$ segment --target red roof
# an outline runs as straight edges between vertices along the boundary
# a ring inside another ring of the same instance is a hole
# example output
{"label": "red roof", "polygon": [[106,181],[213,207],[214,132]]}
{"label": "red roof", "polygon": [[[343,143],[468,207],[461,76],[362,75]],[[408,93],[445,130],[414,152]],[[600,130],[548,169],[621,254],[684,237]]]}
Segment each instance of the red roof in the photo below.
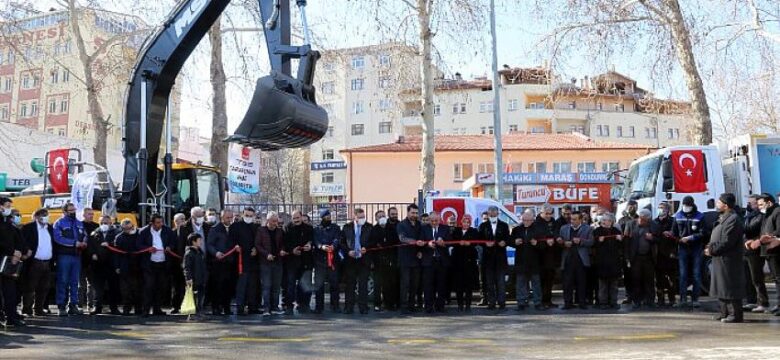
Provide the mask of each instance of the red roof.
{"label": "red roof", "polygon": [[[516,133],[502,135],[502,150],[590,150],[621,149],[648,149],[652,147],[646,145],[623,143],[595,141],[586,136],[578,134],[535,134]],[[494,135],[435,135],[435,151],[494,151]],[[421,136],[404,136],[398,142],[346,149],[341,151],[347,153],[376,152],[417,152],[421,150]]]}

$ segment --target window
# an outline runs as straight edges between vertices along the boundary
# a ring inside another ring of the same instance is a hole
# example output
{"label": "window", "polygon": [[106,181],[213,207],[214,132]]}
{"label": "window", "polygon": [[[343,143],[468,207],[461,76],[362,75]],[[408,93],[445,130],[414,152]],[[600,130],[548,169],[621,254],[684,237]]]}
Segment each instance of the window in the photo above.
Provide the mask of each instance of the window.
{"label": "window", "polygon": [[392,81],[390,77],[383,77],[379,79],[379,88],[386,89],[391,87],[392,85]]}
{"label": "window", "polygon": [[597,136],[604,137],[609,137],[609,126],[607,125],[597,125],[596,128]]}
{"label": "window", "polygon": [[579,162],[577,165],[577,172],[582,173],[592,173],[596,172],[596,163],[594,162]]}
{"label": "window", "polygon": [[31,87],[31,77],[29,74],[25,74],[23,75],[22,76],[22,89],[30,89]]}
{"label": "window", "polygon": [[66,136],[66,132],[64,128],[60,128],[58,131],[58,135],[63,137]]}
{"label": "window", "polygon": [[327,135],[329,137],[333,137],[334,135],[334,126],[328,126]]}
{"label": "window", "polygon": [[364,133],[364,124],[353,124],[351,127],[351,133],[353,136],[357,136],[365,134]]}
{"label": "window", "polygon": [[602,163],[602,172],[609,172],[618,171],[619,169],[619,162],[615,161],[617,162],[606,162]]}
{"label": "window", "polygon": [[326,73],[331,73],[335,71],[335,64],[333,63],[328,63],[330,62],[323,64],[323,71]]}
{"label": "window", "polygon": [[380,122],[379,125],[379,133],[382,134],[387,134],[392,132],[392,123],[388,121],[386,122]]}
{"label": "window", "polygon": [[325,94],[333,94],[335,90],[335,84],[332,80],[327,82],[323,82],[321,85],[321,89],[324,95]]}
{"label": "window", "polygon": [[356,56],[352,58],[351,65],[353,69],[363,69],[365,66],[365,60],[363,56]]}
{"label": "window", "polygon": [[38,88],[40,85],[40,78],[37,74],[33,74],[32,77],[32,82],[33,88]]}
{"label": "window", "polygon": [[69,70],[65,69],[62,72],[62,82],[64,83],[69,81],[70,74]]}
{"label": "window", "polygon": [[54,98],[50,98],[52,99],[49,99],[48,109],[48,113],[51,114],[55,114],[57,111],[57,100]]}
{"label": "window", "polygon": [[568,108],[571,109],[576,109],[576,101],[572,101],[568,103]]}
{"label": "window", "polygon": [[32,101],[30,104],[30,116],[33,117],[37,116],[38,114],[38,102],[36,101]]}
{"label": "window", "polygon": [[624,112],[625,110],[624,104],[620,103],[622,104],[615,104],[614,107],[615,111],[620,112]]}
{"label": "window", "polygon": [[571,171],[571,162],[554,162],[553,165],[553,173],[570,173]]}
{"label": "window", "polygon": [[361,101],[357,101],[353,103],[352,112],[354,114],[360,114],[364,112],[364,103]]}
{"label": "window", "polygon": [[24,118],[28,116],[28,108],[26,103],[22,103],[19,112],[19,116],[20,118]]}
{"label": "window", "polygon": [[518,172],[522,172],[522,162],[511,162],[510,165],[509,172],[514,172],[512,173]]}
{"label": "window", "polygon": [[59,73],[60,75],[59,69],[55,68],[50,73],[50,83],[53,84],[57,84],[59,81]]}
{"label": "window", "polygon": [[539,126],[535,127],[531,127],[530,132],[534,134],[541,134],[546,133],[546,128],[544,127]]}
{"label": "window", "polygon": [[493,163],[482,163],[478,165],[478,173],[494,173],[495,171],[495,164]]}
{"label": "window", "polygon": [[334,158],[334,150],[332,149],[322,150],[322,160],[333,160]]}
{"label": "window", "polygon": [[655,139],[657,138],[657,129],[655,128],[651,128],[647,127],[646,129],[645,127],[646,137],[646,138]]}
{"label": "window", "polygon": [[628,130],[626,137],[633,138],[635,137],[635,128],[634,126],[630,126],[629,125]]}
{"label": "window", "polygon": [[530,102],[528,106],[529,109],[545,109],[544,103],[542,103]]}
{"label": "window", "polygon": [[454,104],[453,105],[453,114],[465,114],[466,112],[466,104],[464,103],[456,103]]}
{"label": "window", "polygon": [[391,99],[380,99],[379,102],[379,110],[381,111],[385,111],[391,108],[393,103]]}
{"label": "window", "polygon": [[547,162],[537,162],[533,163],[528,163],[528,172],[533,173],[545,173],[547,172],[546,167]]}
{"label": "window", "polygon": [[510,99],[508,102],[508,111],[515,111],[518,109],[519,101],[516,99]]}
{"label": "window", "polygon": [[493,126],[490,126],[486,127],[482,127],[480,128],[481,132],[483,135],[487,134],[491,135],[494,134],[494,128]]}
{"label": "window", "polygon": [[381,54],[379,57],[379,62],[380,66],[390,66],[391,64],[391,56],[387,54]]}
{"label": "window", "polygon": [[435,104],[433,108],[434,116],[438,116],[441,115],[441,106],[439,104]]}
{"label": "window", "polygon": [[480,102],[479,107],[479,111],[480,113],[493,112],[493,102],[491,101],[483,101],[485,102]]}
{"label": "window", "polygon": [[358,90],[362,90],[364,87],[364,79],[362,78],[358,78],[356,79],[352,79],[351,82],[351,90],[355,91]]}
{"label": "window", "polygon": [[603,110],[603,104],[601,102],[597,102],[596,105],[596,109],[599,110]]}
{"label": "window", "polygon": [[464,103],[460,103],[460,112],[461,114],[465,114],[466,112],[466,104]]}
{"label": "window", "polygon": [[327,183],[327,184],[335,182],[334,181],[334,173],[332,172],[323,172],[321,175],[321,183]]}
{"label": "window", "polygon": [[454,172],[453,173],[453,177],[455,181],[462,181],[467,179],[473,176],[473,164],[467,163],[456,163],[453,168]]}
{"label": "window", "polygon": [[584,125],[571,125],[570,127],[570,131],[573,133],[578,133],[583,134],[585,133],[585,129]]}
{"label": "window", "polygon": [[518,132],[518,125],[511,125],[510,123],[509,128],[509,132],[512,133]]}
{"label": "window", "polygon": [[2,90],[2,92],[9,92],[12,90],[13,84],[13,78],[9,76],[10,77],[6,77],[2,84],[3,85]]}
{"label": "window", "polygon": [[0,121],[8,121],[9,119],[9,105],[7,104],[2,104],[4,105],[0,105]]}
{"label": "window", "polygon": [[617,137],[623,137],[623,127],[621,126],[617,126]]}
{"label": "window", "polygon": [[672,128],[668,129],[668,139],[679,139],[679,129],[677,128]]}

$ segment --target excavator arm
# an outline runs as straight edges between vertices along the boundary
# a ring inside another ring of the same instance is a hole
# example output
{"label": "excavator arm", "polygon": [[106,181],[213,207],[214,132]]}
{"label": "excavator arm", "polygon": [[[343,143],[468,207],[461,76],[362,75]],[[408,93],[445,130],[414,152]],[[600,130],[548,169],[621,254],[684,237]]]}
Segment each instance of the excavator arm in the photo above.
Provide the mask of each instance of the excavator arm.
{"label": "excavator arm", "polygon": [[[126,97],[124,113],[124,146],[125,168],[119,207],[129,209],[144,207],[148,187],[157,187],[157,164],[170,93],[176,78],[186,60],[213,24],[217,21],[231,0],[182,0],[172,11],[165,22],[145,43],[134,68]],[[312,84],[315,66],[320,54],[310,48],[305,13],[306,0],[295,0],[301,13],[305,40],[303,46],[290,45],[290,0],[258,0],[272,74],[260,78],[245,116],[234,135],[225,140],[264,150],[272,150],[305,146],[318,141],[327,131],[328,120],[326,112],[316,104],[314,88]],[[291,74],[291,59],[300,59],[296,77]],[[169,169],[171,160],[168,155],[165,166]]]}

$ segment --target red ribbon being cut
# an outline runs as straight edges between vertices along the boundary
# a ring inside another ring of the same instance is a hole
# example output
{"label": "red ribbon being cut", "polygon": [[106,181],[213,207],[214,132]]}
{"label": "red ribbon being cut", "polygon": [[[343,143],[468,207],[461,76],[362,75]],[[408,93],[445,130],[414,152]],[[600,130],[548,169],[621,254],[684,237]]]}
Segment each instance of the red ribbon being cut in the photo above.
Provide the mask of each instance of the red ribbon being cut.
{"label": "red ribbon being cut", "polygon": [[221,261],[234,253],[238,253],[238,273],[239,275],[243,274],[243,262],[241,254],[241,248],[238,246],[236,246],[229,251],[223,254],[223,258],[217,259]]}

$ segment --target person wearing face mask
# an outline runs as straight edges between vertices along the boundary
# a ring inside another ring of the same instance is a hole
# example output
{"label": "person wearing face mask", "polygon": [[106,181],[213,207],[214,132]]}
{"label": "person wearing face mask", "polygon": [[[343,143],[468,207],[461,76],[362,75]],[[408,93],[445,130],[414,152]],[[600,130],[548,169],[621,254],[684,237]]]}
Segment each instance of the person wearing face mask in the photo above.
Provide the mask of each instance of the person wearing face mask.
{"label": "person wearing face mask", "polygon": [[[345,288],[345,301],[344,314],[352,314],[356,303],[361,314],[368,314],[368,279],[370,271],[370,257],[368,256],[367,249],[373,247],[371,240],[371,232],[372,224],[367,222],[365,211],[360,208],[356,208],[353,213],[353,220],[344,225],[342,229],[342,240],[341,255],[344,259],[343,266],[346,287]],[[357,295],[355,290],[357,286]]]}
{"label": "person wearing face mask", "polygon": [[712,273],[709,291],[710,296],[719,299],[720,305],[720,314],[713,319],[726,323],[739,323],[743,322],[742,300],[745,296],[745,278],[743,260],[744,248],[743,243],[744,227],[742,219],[735,211],[736,203],[736,197],[730,193],[720,194],[716,207],[720,215],[717,223],[712,232],[711,241],[704,250],[705,256],[712,256]]}
{"label": "person wearing face mask", "polygon": [[451,229],[446,225],[442,224],[441,214],[436,211],[429,213],[430,220],[429,225],[424,225],[421,230],[422,238],[425,241],[428,248],[424,254],[422,261],[423,269],[423,284],[425,299],[425,306],[426,312],[431,313],[435,311],[441,313],[445,312],[445,306],[447,298],[447,276],[451,261],[449,250],[449,246],[445,243],[451,240]]}
{"label": "person wearing face mask", "polygon": [[746,310],[757,313],[764,313],[770,308],[768,294],[765,282],[764,270],[766,258],[761,256],[760,249],[760,240],[764,216],[759,207],[758,203],[761,196],[757,194],[751,194],[748,198],[748,208],[744,220],[744,235],[745,239],[744,246],[746,250],[745,257],[745,262],[747,265],[748,283],[748,301],[744,308]]}
{"label": "person wearing face mask", "polygon": [[654,220],[662,236],[658,238],[656,245],[657,249],[657,253],[655,267],[656,289],[656,295],[658,306],[674,306],[676,294],[679,287],[678,263],[677,254],[677,244],[673,237],[672,231],[675,221],[670,215],[669,206],[667,202],[661,202],[658,207],[659,214]]}
{"label": "person wearing face mask", "polygon": [[[626,236],[625,232],[629,225],[637,221],[638,216],[637,212],[638,204],[635,200],[629,200],[627,204],[626,210],[622,213],[622,217],[618,221],[617,226]],[[622,304],[631,304],[633,300],[634,287],[630,276],[626,275],[624,278],[624,283],[626,298],[622,302]],[[623,274],[630,274],[630,270],[628,266],[628,261],[626,260],[623,266]]]}
{"label": "person wearing face mask", "polygon": [[654,268],[653,264],[654,258],[655,244],[661,234],[658,229],[657,225],[652,221],[652,213],[647,209],[643,209],[639,211],[639,217],[636,222],[630,223],[626,229],[625,258],[628,262],[630,270],[629,275],[635,288],[632,297],[634,309],[638,309],[643,306],[654,307],[654,293],[653,289],[654,273]]}
{"label": "person wearing face mask", "polygon": [[226,209],[221,211],[221,222],[212,228],[206,240],[207,255],[211,260],[211,269],[209,273],[211,279],[212,289],[212,314],[217,316],[224,315],[232,315],[231,304],[231,300],[236,289],[237,267],[237,254],[233,253],[229,255],[224,255],[239,246],[231,236],[233,219],[234,215],[232,210]]}
{"label": "person wearing face mask", "polygon": [[247,314],[260,314],[259,304],[260,266],[258,252],[255,246],[255,240],[257,231],[257,227],[254,223],[255,215],[255,209],[246,206],[243,210],[239,221],[230,225],[229,236],[232,238],[231,243],[237,244],[241,249],[243,272],[238,275],[236,290],[236,314],[240,316]]}
{"label": "person wearing face mask", "polygon": [[[679,307],[690,306],[697,308],[700,307],[699,298],[701,290],[702,268],[703,237],[704,231],[704,215],[698,210],[693,198],[690,195],[683,198],[681,209],[675,216],[675,223],[673,227],[672,236],[678,240],[678,261],[680,288],[679,291],[680,296]],[[692,302],[688,304],[686,293],[690,281],[693,287],[691,297]],[[690,277],[689,268],[692,273],[692,280]]]}
{"label": "person wearing face mask", "polygon": [[588,308],[585,302],[586,280],[586,273],[591,264],[589,254],[589,248],[593,246],[592,228],[590,226],[583,224],[581,214],[576,212],[571,215],[570,223],[561,228],[559,236],[556,240],[559,246],[563,247],[562,262],[563,290],[565,303],[563,309],[568,310],[574,308],[575,291],[576,293],[576,302],[582,310]]}
{"label": "person wearing face mask", "polygon": [[553,285],[556,273],[561,263],[561,249],[554,240],[558,237],[560,230],[554,218],[554,208],[549,204],[543,204],[541,210],[535,219],[536,227],[538,232],[540,257],[540,273],[542,304],[544,309],[557,308],[558,306],[552,302],[552,295]]}
{"label": "person wearing face mask", "polygon": [[59,311],[59,316],[79,315],[83,312],[78,308],[79,299],[79,282],[81,271],[81,262],[80,253],[86,246],[86,235],[83,223],[76,218],[76,208],[71,202],[63,206],[63,217],[56,222],[53,229],[55,246],[55,252],[57,256],[57,270],[56,301]]}
{"label": "person wearing face mask", "polygon": [[30,257],[26,265],[23,287],[23,313],[28,315],[45,316],[44,304],[50,288],[50,276],[53,263],[53,229],[49,222],[49,214],[47,209],[42,208],[33,213],[34,220],[22,227],[22,232],[27,248],[30,252]]}
{"label": "person wearing face mask", "polygon": [[[174,252],[178,255],[183,256],[186,248],[187,240],[190,234],[195,233],[199,234],[202,240],[199,243],[201,250],[200,254],[206,257],[207,270],[211,272],[211,258],[207,257],[206,240],[212,227],[210,224],[206,223],[206,213],[204,209],[196,206],[190,209],[190,218],[182,225],[177,227],[175,231],[176,235],[176,243],[174,247]],[[183,300],[185,288],[183,278],[183,274],[181,278],[177,275],[172,275],[173,296],[172,303],[175,306],[173,310],[177,310]],[[210,283],[205,287],[203,297],[211,301],[209,290],[214,286]],[[171,274],[182,272],[177,269]]]}
{"label": "person wearing face mask", "polygon": [[452,229],[452,240],[457,242],[452,248],[452,255],[451,255],[454,284],[459,312],[471,312],[473,290],[479,279],[479,271],[477,261],[478,257],[476,245],[470,242],[470,240],[477,240],[480,235],[476,228],[472,227],[472,216],[468,214],[464,214],[461,220],[460,227]]}
{"label": "person wearing face mask", "polygon": [[[0,197],[0,258],[7,257],[15,264],[20,263],[22,256],[22,251],[25,246],[21,233],[13,224],[12,215],[12,201],[6,197]],[[17,291],[18,286],[16,278],[0,275],[0,290],[2,293],[3,311],[5,314],[5,326],[17,326],[21,327],[26,325],[17,312],[17,306],[18,302]]]}
{"label": "person wearing face mask", "polygon": [[483,252],[481,265],[483,274],[483,286],[485,293],[488,310],[494,310],[498,304],[499,310],[504,310],[506,306],[506,293],[505,278],[508,268],[506,249],[508,245],[510,237],[510,232],[508,224],[498,218],[499,209],[495,206],[490,206],[488,210],[488,221],[479,225],[479,230],[480,238],[488,241],[483,246]]}
{"label": "person wearing face mask", "polygon": [[[314,228],[303,222],[303,213],[299,210],[295,210],[292,214],[292,221],[287,227],[284,238],[284,250],[289,254],[285,257],[284,262],[286,277],[283,281],[288,295],[284,305],[286,315],[294,315],[295,301],[297,304],[299,313],[306,313],[310,312],[311,293],[308,291],[311,287],[311,273],[309,272],[312,268],[312,246],[314,234]],[[308,287],[304,282],[309,281]],[[309,274],[308,278],[303,274]]]}
{"label": "person wearing face mask", "polygon": [[396,231],[397,219],[397,208],[389,208],[388,213],[395,216],[395,222],[387,217],[384,211],[380,210],[375,213],[375,219],[376,225],[373,226],[371,232],[371,241],[378,250],[374,250],[371,259],[373,261],[374,297],[373,302],[375,311],[379,312],[383,309],[390,311],[395,311],[398,307],[398,289],[399,283],[398,274],[397,249],[392,247],[398,244],[398,236]]}
{"label": "person wearing face mask", "polygon": [[206,214],[206,223],[213,227],[214,226],[215,226],[220,222],[220,218],[219,213],[216,209],[212,208],[209,208]]}
{"label": "person wearing face mask", "polygon": [[[764,193],[758,200],[758,206],[764,217],[761,229],[761,236],[759,241],[753,243],[756,249],[760,248],[760,255],[765,258],[768,264],[775,283],[776,289],[780,289],[780,247],[770,248],[771,239],[780,236],[780,212],[774,196]],[[777,316],[780,316],[780,291],[776,291],[777,304],[773,307],[767,311]]]}
{"label": "person wearing face mask", "polygon": [[95,306],[90,312],[91,315],[101,314],[103,309],[103,305],[108,304],[113,315],[119,315],[118,304],[118,281],[113,266],[113,254],[108,250],[108,246],[114,244],[116,235],[116,231],[112,225],[112,219],[108,216],[101,216],[99,228],[90,234],[85,252],[90,261],[90,269],[88,281],[95,288]]}
{"label": "person wearing face mask", "polygon": [[[331,213],[329,209],[322,209],[319,214],[321,221],[319,225],[314,229],[314,240],[315,282],[316,305],[314,313],[319,314],[323,313],[324,307],[325,282],[327,278],[329,286],[330,298],[330,308],[332,312],[337,313],[341,312],[339,305],[340,298],[339,283],[339,275],[341,260],[337,254],[339,249],[341,237],[341,230],[338,225],[332,223],[331,218]],[[331,253],[332,263],[328,263],[328,253]]]}
{"label": "person wearing face mask", "polygon": [[[533,296],[532,301],[533,305],[536,310],[542,310],[541,297],[541,282],[539,273],[540,265],[540,243],[537,227],[533,210],[527,208],[521,216],[522,224],[512,229],[510,246],[516,248],[515,257],[516,261],[515,264],[517,311],[524,311],[529,304],[529,297]],[[529,292],[529,283],[531,284]]]}
{"label": "person wearing face mask", "polygon": [[618,300],[618,283],[620,279],[622,271],[623,257],[624,248],[623,237],[620,230],[615,227],[615,219],[614,215],[608,213],[601,215],[601,223],[599,227],[593,230],[593,235],[595,254],[593,265],[598,276],[599,286],[598,304],[602,310],[613,309],[619,309]]}
{"label": "person wearing face mask", "polygon": [[[95,287],[90,281],[92,269],[91,268],[92,262],[87,251],[86,247],[81,253],[81,269],[79,283],[79,305],[83,308],[85,305],[90,312],[94,309],[96,296]],[[95,210],[88,207],[83,209],[82,214],[83,218],[82,222],[84,226],[85,237],[87,240],[90,235],[98,229],[99,223],[95,221]]]}
{"label": "person wearing face mask", "polygon": [[258,229],[256,237],[256,246],[258,253],[261,268],[260,273],[262,278],[261,282],[262,286],[262,293],[264,309],[263,316],[278,315],[284,314],[284,311],[279,308],[279,298],[283,273],[283,264],[285,259],[288,254],[284,247],[284,234],[283,230],[279,225],[279,218],[276,212],[271,211],[266,214],[266,225]]}
{"label": "person wearing face mask", "polygon": [[182,242],[180,236],[181,229],[187,222],[185,215],[182,213],[176,213],[173,218],[173,225],[172,230],[175,234],[174,243],[171,250],[181,258],[175,257],[168,262],[171,284],[170,302],[172,307],[171,314],[179,314],[181,304],[184,298],[185,284],[184,274],[181,270],[182,266],[183,258],[186,246],[186,241]]}
{"label": "person wearing face mask", "polygon": [[135,315],[141,315],[142,311],[142,292],[141,281],[142,275],[140,267],[140,256],[131,254],[139,250],[138,243],[138,232],[133,224],[132,220],[126,218],[122,220],[120,225],[121,231],[115,238],[113,246],[125,253],[114,254],[113,260],[114,270],[118,277],[121,296],[122,310],[122,314],[126,316],[131,315],[131,310],[134,310]]}

